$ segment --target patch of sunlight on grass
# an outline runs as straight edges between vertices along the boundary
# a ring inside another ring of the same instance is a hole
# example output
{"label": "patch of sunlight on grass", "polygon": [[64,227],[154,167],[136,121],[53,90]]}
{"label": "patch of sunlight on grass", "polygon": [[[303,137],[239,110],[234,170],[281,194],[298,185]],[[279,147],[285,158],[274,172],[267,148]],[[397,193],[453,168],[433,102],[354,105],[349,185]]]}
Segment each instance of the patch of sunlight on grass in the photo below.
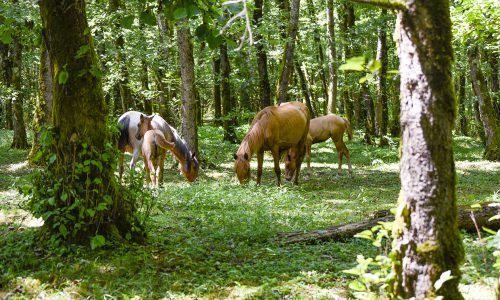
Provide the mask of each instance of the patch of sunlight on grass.
{"label": "patch of sunlight on grass", "polygon": [[23,162],[9,164],[6,169],[10,172],[16,172],[24,170],[29,169],[29,166],[27,161],[23,161]]}
{"label": "patch of sunlight on grass", "polygon": [[381,164],[376,164],[369,168],[371,170],[383,171],[390,172],[398,172],[399,174],[399,163],[383,163]]}
{"label": "patch of sunlight on grass", "polygon": [[0,225],[3,224],[15,225],[29,228],[34,227],[39,227],[43,225],[43,219],[39,218],[35,218],[29,213],[22,211],[19,212],[11,211],[7,213],[0,211]]}
{"label": "patch of sunlight on grass", "polygon": [[229,290],[229,294],[226,299],[249,299],[254,298],[257,293],[259,292],[260,288],[258,287],[251,287],[243,285],[239,285],[228,289]]}
{"label": "patch of sunlight on grass", "polygon": [[204,175],[212,179],[213,179],[217,180],[226,178],[226,176],[228,176],[227,172],[221,172],[213,170],[214,171],[208,170],[204,172]]}
{"label": "patch of sunlight on grass", "polygon": [[484,171],[491,172],[500,171],[500,162],[495,162],[483,160],[481,161],[458,161],[455,163],[457,170],[464,171],[468,171],[472,170],[477,171]]}
{"label": "patch of sunlight on grass", "polygon": [[498,295],[496,294],[495,287],[500,285],[500,282],[498,278],[489,277],[481,278],[481,281],[470,285],[460,284],[459,287],[460,292],[462,293],[465,299],[472,300],[493,300],[498,299]]}
{"label": "patch of sunlight on grass", "polygon": [[[17,277],[13,282],[17,289],[30,299],[45,299],[49,300],[66,299],[82,299],[85,297],[80,293],[79,282],[77,281],[69,281],[65,283],[65,287],[61,290],[47,290],[47,284],[43,283],[38,279],[30,277]],[[0,291],[0,298],[4,299],[13,297],[13,298],[17,299],[15,296],[9,293],[3,294]]]}

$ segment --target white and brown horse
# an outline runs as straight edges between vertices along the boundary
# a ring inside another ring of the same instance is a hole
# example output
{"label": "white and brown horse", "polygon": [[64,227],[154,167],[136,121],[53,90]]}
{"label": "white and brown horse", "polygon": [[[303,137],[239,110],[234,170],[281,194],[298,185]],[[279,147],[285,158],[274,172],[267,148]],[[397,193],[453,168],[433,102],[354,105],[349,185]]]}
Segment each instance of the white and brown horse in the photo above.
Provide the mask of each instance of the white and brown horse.
{"label": "white and brown horse", "polygon": [[286,102],[277,107],[275,106],[266,107],[257,114],[252,122],[250,130],[244,138],[238,150],[234,155],[235,162],[234,166],[239,182],[244,183],[248,181],[250,176],[250,161],[254,153],[256,153],[258,165],[257,172],[257,185],[261,182],[263,158],[264,151],[271,151],[274,161],[274,170],[276,174],[278,187],[281,183],[280,159],[280,153],[292,148],[296,149],[298,154],[292,162],[297,171],[294,184],[298,184],[298,177],[305,150],[305,143],[309,129],[310,115],[309,111],[303,103],[299,102]]}
{"label": "white and brown horse", "polygon": [[[174,147],[171,151],[180,163],[180,169],[187,180],[191,182],[195,180],[198,175],[199,165],[195,154],[190,151],[184,141],[179,135],[176,130],[167,123],[161,116],[157,115],[147,117],[139,111],[129,111],[120,116],[118,123],[120,129],[119,148],[122,152],[127,152],[132,154],[132,158],[130,164],[130,168],[133,169],[141,153],[142,145],[143,141],[142,137],[148,129],[156,129],[161,131],[166,140],[171,143],[174,143]],[[146,119],[148,120],[144,128],[148,128],[141,135],[137,136],[139,132],[139,124]],[[123,171],[123,163],[124,157],[122,153],[119,162],[119,173],[121,178]],[[163,162],[160,166],[159,181],[161,184],[163,173]]]}

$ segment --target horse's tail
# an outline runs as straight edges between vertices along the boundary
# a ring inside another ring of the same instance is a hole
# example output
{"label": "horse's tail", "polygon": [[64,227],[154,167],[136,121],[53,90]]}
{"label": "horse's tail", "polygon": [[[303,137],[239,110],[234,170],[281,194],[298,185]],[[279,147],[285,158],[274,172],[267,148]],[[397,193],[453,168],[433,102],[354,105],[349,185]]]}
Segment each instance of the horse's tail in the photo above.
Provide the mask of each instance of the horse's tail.
{"label": "horse's tail", "polygon": [[124,151],[126,146],[126,145],[130,144],[128,131],[129,127],[130,119],[127,115],[127,117],[123,118],[118,121],[118,126],[120,131],[120,135],[118,144],[118,148],[122,151]]}
{"label": "horse's tail", "polygon": [[343,118],[345,122],[345,124],[347,131],[349,141],[352,140],[353,135],[352,130],[352,128],[349,121],[345,118]]}

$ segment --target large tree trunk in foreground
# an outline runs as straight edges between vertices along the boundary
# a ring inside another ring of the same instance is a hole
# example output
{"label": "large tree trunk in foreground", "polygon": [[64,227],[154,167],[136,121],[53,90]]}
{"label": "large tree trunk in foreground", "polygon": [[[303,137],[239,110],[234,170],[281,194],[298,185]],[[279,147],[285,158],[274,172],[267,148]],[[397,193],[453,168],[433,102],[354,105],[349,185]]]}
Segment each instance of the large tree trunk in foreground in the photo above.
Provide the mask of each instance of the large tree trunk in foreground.
{"label": "large tree trunk in foreground", "polygon": [[277,98],[279,103],[287,102],[288,100],[287,96],[288,92],[289,81],[294,68],[293,64],[294,56],[295,42],[298,30],[298,26],[300,6],[300,0],[292,0],[289,25],[288,30],[288,40],[285,46],[284,59],[282,63],[283,67],[280,75],[279,88]]}
{"label": "large tree trunk in foreground", "polygon": [[260,104],[261,109],[271,105],[271,92],[269,79],[267,67],[267,54],[265,50],[263,37],[259,30],[262,22],[261,20],[263,16],[263,0],[255,0],[255,7],[253,17],[253,21],[255,25],[258,29],[255,34],[255,43],[259,77]]}
{"label": "large tree trunk in foreground", "polygon": [[181,70],[181,96],[182,102],[181,115],[182,121],[181,133],[191,151],[199,155],[198,148],[196,117],[195,80],[193,50],[190,31],[188,22],[186,17],[177,23],[177,39],[179,55],[179,59]]}
{"label": "large tree trunk in foreground", "polygon": [[[396,275],[394,290],[398,296],[405,298],[414,297],[418,299],[431,298],[441,295],[446,299],[464,299],[457,288],[461,276],[460,265],[463,259],[463,247],[457,224],[456,180],[452,144],[452,130],[454,123],[454,112],[455,102],[451,77],[451,66],[453,58],[453,51],[451,45],[451,25],[449,7],[449,1],[443,0],[428,1],[422,0],[405,0],[407,7],[398,13],[396,29],[401,79],[401,119],[402,141],[400,167],[401,189],[395,224],[393,230],[394,239],[393,250],[396,255],[396,261],[393,265]],[[439,290],[434,287],[435,283],[445,271],[450,271],[454,278],[445,282]]]}
{"label": "large tree trunk in foreground", "polygon": [[14,90],[12,100],[13,129],[14,132],[13,141],[11,145],[12,148],[23,149],[29,148],[28,147],[25,124],[24,120],[23,103],[23,93],[21,89],[22,49],[22,46],[18,36],[14,36],[13,41],[13,56],[12,60],[13,64],[12,73],[12,86]]}
{"label": "large tree trunk in foreground", "polygon": [[471,76],[471,80],[474,92],[478,100],[480,116],[484,129],[485,137],[485,150],[483,155],[484,159],[494,161],[500,161],[500,127],[496,115],[491,97],[484,77],[478,63],[479,59],[477,46],[473,46],[468,52],[469,65]]}
{"label": "large tree trunk in foreground", "polygon": [[[387,222],[394,221],[394,215],[387,210],[383,210],[375,212],[373,217],[365,221],[355,223],[343,224],[327,228],[308,231],[302,231],[283,233],[279,234],[280,240],[284,243],[312,243],[320,241],[337,240],[341,240],[351,238],[355,235],[365,230],[370,230],[381,222]],[[468,232],[475,233],[479,230],[484,227],[494,230],[500,229],[500,219],[488,221],[490,218],[500,213],[500,207],[491,205],[488,203],[483,203],[480,210],[470,208],[470,206],[464,206],[460,207],[458,219],[458,224],[459,228]]]}
{"label": "large tree trunk in foreground", "polygon": [[35,112],[33,124],[33,138],[32,147],[28,158],[29,164],[39,164],[34,159],[36,154],[40,148],[40,140],[43,133],[43,126],[49,125],[51,123],[52,115],[52,99],[53,75],[52,62],[51,64],[49,53],[46,47],[46,42],[42,36],[40,64],[38,94],[35,106]]}
{"label": "large tree trunk in foreground", "polygon": [[[52,132],[53,140],[49,147],[47,166],[40,180],[35,197],[34,211],[40,213],[40,206],[46,206],[48,212],[58,211],[48,216],[44,213],[44,228],[54,235],[73,242],[88,243],[90,237],[100,234],[106,237],[121,238],[135,238],[140,226],[134,216],[135,203],[117,182],[114,175],[115,153],[108,145],[112,143],[107,129],[106,118],[107,111],[104,99],[99,73],[92,73],[88,71],[99,66],[86,16],[84,0],[45,0],[39,2],[44,35],[53,69],[52,99],[53,103],[52,122],[54,128]],[[79,57],[74,58],[83,46],[88,47],[88,51]]]}

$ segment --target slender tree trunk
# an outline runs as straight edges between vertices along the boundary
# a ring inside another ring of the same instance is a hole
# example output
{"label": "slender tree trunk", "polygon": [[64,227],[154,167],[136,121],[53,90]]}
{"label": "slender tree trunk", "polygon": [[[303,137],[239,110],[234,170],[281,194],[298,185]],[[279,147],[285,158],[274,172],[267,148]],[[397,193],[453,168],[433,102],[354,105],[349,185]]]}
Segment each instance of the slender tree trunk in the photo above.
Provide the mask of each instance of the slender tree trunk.
{"label": "slender tree trunk", "polygon": [[166,71],[171,59],[171,55],[169,55],[169,48],[166,41],[169,39],[167,25],[164,14],[163,4],[163,0],[158,0],[157,11],[157,23],[159,31],[159,40],[161,47],[159,54],[160,54],[160,60],[158,65],[154,67],[154,72],[156,75],[156,84],[158,88],[159,95],[158,102],[158,112],[168,123],[174,125],[177,118],[174,118],[170,105],[169,89],[166,83],[163,81],[165,72]]}
{"label": "slender tree trunk", "polygon": [[327,113],[331,113],[336,114],[337,112],[337,69],[336,56],[337,58],[336,50],[335,29],[334,8],[333,4],[333,0],[327,0],[327,13],[328,47],[329,49],[328,54],[329,64],[328,62],[329,69],[328,94]]}
{"label": "slender tree trunk", "polygon": [[[340,25],[340,30],[343,42],[343,56],[344,61],[353,56],[353,50],[351,44],[351,35],[350,30],[355,24],[355,15],[353,5],[347,2],[342,2],[342,21]],[[354,93],[348,84],[349,72],[344,72],[344,85],[342,89],[342,97],[345,113],[348,119],[351,124],[355,124],[356,127],[359,127],[361,122],[357,119],[353,119],[354,114],[353,110],[355,106],[359,107],[359,102],[355,105],[352,101],[361,101],[361,97],[351,99],[351,97]]]}
{"label": "slender tree trunk", "polygon": [[230,73],[230,68],[229,59],[227,53],[227,46],[224,42],[220,46],[220,57],[221,79],[222,112],[223,117],[224,139],[225,140],[233,143],[237,143],[237,138],[234,127],[236,125],[235,118],[235,114],[234,105],[231,97],[229,77]]}
{"label": "slender tree trunk", "polygon": [[12,99],[10,93],[11,84],[12,78],[12,55],[10,50],[11,46],[8,44],[4,44],[0,41],[0,53],[1,59],[0,72],[2,72],[2,80],[6,88],[6,91],[4,96],[5,104],[5,108],[4,112],[5,116],[5,129],[13,129],[12,106]]}
{"label": "slender tree trunk", "polygon": [[282,71],[280,75],[279,88],[277,97],[279,103],[288,102],[288,89],[289,81],[291,77],[293,70],[293,61],[295,44],[295,40],[297,35],[298,29],[299,14],[300,6],[300,0],[292,0],[289,25],[288,30],[288,39],[285,45],[284,59]]}
{"label": "slender tree trunk", "polygon": [[222,117],[221,94],[221,75],[220,64],[221,66],[220,54],[219,57],[213,60],[213,69],[214,77],[213,82],[214,82],[213,86],[214,108],[214,119],[215,117],[214,123],[215,125],[220,126],[222,125],[222,121],[221,117]]}
{"label": "slender tree trunk", "polygon": [[271,105],[271,92],[269,79],[267,65],[267,54],[264,46],[265,42],[261,33],[260,33],[262,21],[263,13],[263,0],[255,0],[255,7],[253,17],[253,21],[257,29],[255,33],[255,42],[257,62],[258,66],[260,99],[260,105],[261,109]]}
{"label": "slender tree trunk", "polygon": [[33,138],[32,147],[28,159],[29,163],[33,165],[39,164],[34,159],[36,154],[40,148],[40,139],[43,132],[43,126],[51,124],[52,114],[52,103],[53,73],[53,68],[44,38],[42,36],[39,74],[38,95],[36,99],[35,114],[33,124]]}
{"label": "slender tree trunk", "polygon": [[[145,59],[141,59],[141,88],[143,93],[148,91],[149,89],[149,81],[148,68],[147,63]],[[149,113],[147,114],[152,114],[153,110],[152,107],[152,103],[150,99],[148,99],[148,97],[144,95],[142,95],[143,104],[144,112]]]}
{"label": "slender tree trunk", "polygon": [[378,73],[378,80],[377,93],[378,101],[380,104],[381,110],[380,127],[379,125],[380,146],[386,146],[388,143],[386,138],[387,134],[388,120],[387,87],[387,77],[388,61],[387,50],[386,27],[386,22],[385,20],[387,13],[384,8],[381,13],[381,18],[383,22],[380,28],[379,27],[378,37],[377,60],[381,62],[381,67]]}
{"label": "slender tree trunk", "polygon": [[307,106],[310,112],[310,115],[311,119],[316,117],[316,114],[314,109],[311,103],[311,99],[309,89],[307,85],[307,82],[305,78],[304,73],[301,68],[300,64],[296,61],[295,62],[295,67],[297,71],[299,78],[301,90],[305,100]]}
{"label": "slender tree trunk", "polygon": [[491,85],[492,99],[495,112],[498,120],[500,119],[500,93],[499,78],[498,74],[500,67],[499,63],[498,62],[498,58],[499,54],[491,50],[490,52],[490,56],[489,63],[491,67]]}
{"label": "slender tree trunk", "polygon": [[19,39],[19,36],[15,35],[13,39],[13,56],[12,63],[13,61],[12,76],[12,86],[14,90],[12,100],[13,129],[14,132],[13,141],[11,145],[12,148],[23,149],[29,148],[28,147],[25,124],[24,120],[23,103],[23,99],[24,95],[21,89],[22,51],[22,45]]}
{"label": "slender tree trunk", "polygon": [[184,18],[177,23],[177,40],[179,55],[179,59],[181,71],[181,99],[182,103],[181,112],[181,133],[191,151],[199,155],[196,120],[195,79],[193,49],[188,20]]}
{"label": "slender tree trunk", "polygon": [[373,99],[366,83],[363,83],[362,88],[363,106],[364,116],[363,121],[364,119],[364,127],[365,131],[364,136],[364,142],[369,145],[373,145],[372,136],[374,135],[375,119],[374,121],[375,116],[375,112]]}
{"label": "slender tree trunk", "polygon": [[465,76],[463,72],[460,72],[458,83],[458,97],[459,111],[460,133],[465,136],[468,136],[468,124],[465,109],[466,105],[465,100],[465,88],[466,80]]}
{"label": "slender tree trunk", "polygon": [[392,83],[393,88],[391,89],[395,89],[397,90],[392,93],[392,101],[393,105],[391,106],[393,107],[392,114],[392,123],[390,131],[391,131],[391,136],[394,137],[399,137],[401,132],[400,127],[400,105],[399,88],[400,84],[399,75],[393,84]]}
{"label": "slender tree trunk", "polygon": [[471,80],[474,92],[478,100],[480,116],[483,125],[485,136],[485,150],[483,156],[485,160],[500,161],[500,128],[497,120],[492,101],[485,79],[479,66],[478,47],[473,45],[468,51],[469,69],[470,67]]}
{"label": "slender tree trunk", "polygon": [[[463,248],[457,224],[456,181],[451,134],[454,122],[454,112],[455,100],[452,86],[451,71],[453,52],[451,45],[451,27],[449,1],[445,0],[426,1],[422,0],[405,0],[407,8],[398,13],[396,30],[401,79],[401,116],[402,138],[400,170],[401,188],[399,203],[393,230],[394,237],[393,250],[396,255],[393,267],[396,272],[395,291],[400,298],[433,298],[441,294],[445,299],[464,299],[457,288],[461,275],[460,267],[463,257]],[[435,284],[445,271],[451,271],[451,275],[455,277],[447,281],[437,291]]]}

